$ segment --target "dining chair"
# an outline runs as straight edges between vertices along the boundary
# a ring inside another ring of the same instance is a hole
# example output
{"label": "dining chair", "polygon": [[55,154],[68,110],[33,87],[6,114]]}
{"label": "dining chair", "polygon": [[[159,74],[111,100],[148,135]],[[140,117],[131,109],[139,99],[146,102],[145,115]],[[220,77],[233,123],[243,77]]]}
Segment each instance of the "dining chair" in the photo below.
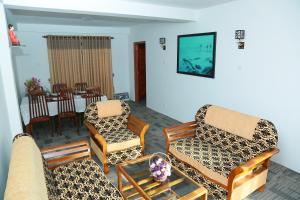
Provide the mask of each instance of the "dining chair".
{"label": "dining chair", "polygon": [[95,94],[101,96],[102,95],[101,90],[101,88],[99,87],[90,87],[86,89],[88,95],[89,94]]}
{"label": "dining chair", "polygon": [[48,103],[47,105],[46,97],[45,93],[41,92],[33,95],[29,94],[28,96],[29,100],[29,109],[30,121],[28,125],[26,127],[26,131],[31,134],[32,134],[33,124],[47,121],[50,129],[51,129],[51,133],[54,137],[52,125],[51,118],[49,114]]}
{"label": "dining chair", "polygon": [[67,87],[68,86],[64,83],[56,83],[58,84],[53,84],[52,87],[52,92],[55,93],[60,93],[62,89],[66,89]]}
{"label": "dining chair", "polygon": [[58,104],[58,131],[62,136],[61,127],[61,123],[63,119],[68,118],[72,118],[74,121],[74,123],[77,128],[77,132],[79,135],[79,127],[78,118],[76,112],[75,103],[73,94],[73,90],[70,88],[64,88],[66,89],[62,89],[59,96],[57,102],[58,100],[57,106]]}
{"label": "dining chair", "polygon": [[86,91],[87,87],[87,83],[85,82],[77,82],[79,83],[75,83],[75,92],[81,92]]}
{"label": "dining chair", "polygon": [[89,104],[93,103],[97,103],[95,102],[101,101],[101,95],[97,94],[89,93],[87,93],[84,97],[86,101],[86,108]]}

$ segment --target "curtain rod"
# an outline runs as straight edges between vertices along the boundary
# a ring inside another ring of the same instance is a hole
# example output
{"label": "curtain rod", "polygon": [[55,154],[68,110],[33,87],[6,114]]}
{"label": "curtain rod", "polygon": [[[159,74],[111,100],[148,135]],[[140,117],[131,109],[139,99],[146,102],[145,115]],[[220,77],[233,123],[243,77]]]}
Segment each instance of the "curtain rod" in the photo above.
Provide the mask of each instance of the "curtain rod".
{"label": "curtain rod", "polygon": [[110,37],[110,39],[114,39],[114,37],[108,36],[91,36],[93,35],[89,36],[76,36],[62,35],[46,35],[42,36],[44,38],[48,38],[50,36],[54,36],[69,37]]}

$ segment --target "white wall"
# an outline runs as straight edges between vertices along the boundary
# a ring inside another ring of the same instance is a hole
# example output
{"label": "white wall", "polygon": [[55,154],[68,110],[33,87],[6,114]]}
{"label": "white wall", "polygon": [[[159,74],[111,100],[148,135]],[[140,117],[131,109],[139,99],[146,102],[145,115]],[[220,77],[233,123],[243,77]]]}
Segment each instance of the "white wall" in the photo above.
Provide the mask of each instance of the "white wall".
{"label": "white wall", "polygon": [[21,132],[22,130],[18,106],[16,89],[10,51],[9,47],[7,27],[6,18],[4,8],[2,2],[0,1],[0,40],[0,104],[0,111],[1,115],[0,120],[0,199],[3,199],[3,193],[5,189],[10,153],[12,139],[14,135]]}
{"label": "white wall", "polygon": [[71,26],[31,24],[27,24],[17,23],[17,29],[18,29],[16,33],[22,44],[26,45],[26,47],[13,49],[13,56],[17,78],[18,91],[20,96],[24,96],[25,92],[24,81],[34,76],[40,78],[42,82],[42,85],[49,89],[50,87],[48,80],[50,77],[46,39],[41,37],[45,35],[57,34],[62,35],[109,35],[115,37],[112,41],[112,63],[113,67],[115,92],[129,92],[129,79],[128,42],[129,28],[95,27]]}
{"label": "white wall", "polygon": [[[278,128],[280,153],[274,160],[300,173],[300,163],[295,153],[300,151],[299,121],[300,117],[300,99],[299,86],[300,62],[299,58],[300,46],[300,28],[299,24],[300,14],[300,0],[241,0],[199,11],[199,21],[185,24],[147,24],[137,26],[131,29],[132,35],[130,46],[132,52],[132,42],[139,41],[146,41],[147,67],[147,106],[181,121],[193,120],[197,110],[204,104],[214,104],[219,105],[271,120]],[[206,32],[217,31],[216,67],[215,79],[176,74],[177,42],[177,35]],[[245,50],[238,50],[234,36],[234,31],[239,29],[246,29]],[[166,37],[167,45],[167,51],[160,50],[159,37]],[[134,99],[133,63],[131,63],[131,98]],[[133,60],[132,54],[129,60]]]}

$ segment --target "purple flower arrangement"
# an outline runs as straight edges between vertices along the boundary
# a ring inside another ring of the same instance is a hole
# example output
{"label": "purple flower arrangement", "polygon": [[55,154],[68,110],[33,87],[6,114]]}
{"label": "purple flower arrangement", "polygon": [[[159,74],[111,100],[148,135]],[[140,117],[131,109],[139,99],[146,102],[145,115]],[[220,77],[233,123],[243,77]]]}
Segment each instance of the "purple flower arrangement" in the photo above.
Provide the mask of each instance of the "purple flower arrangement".
{"label": "purple flower arrangement", "polygon": [[152,159],[151,158],[150,165],[150,171],[152,175],[156,181],[163,182],[167,180],[168,176],[172,175],[171,174],[171,165],[163,159],[162,158],[158,156]]}

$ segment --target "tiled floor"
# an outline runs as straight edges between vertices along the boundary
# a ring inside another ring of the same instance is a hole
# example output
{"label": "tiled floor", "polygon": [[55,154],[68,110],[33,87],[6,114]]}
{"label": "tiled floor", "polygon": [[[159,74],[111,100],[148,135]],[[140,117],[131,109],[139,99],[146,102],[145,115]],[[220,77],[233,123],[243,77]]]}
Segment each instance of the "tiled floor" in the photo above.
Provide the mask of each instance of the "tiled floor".
{"label": "tiled floor", "polygon": [[[271,162],[266,191],[262,193],[256,192],[246,199],[249,200],[281,200],[285,199],[290,200],[300,200],[300,174],[295,172],[276,163]],[[145,137],[146,145],[146,153],[159,152],[157,151],[165,152],[165,140],[162,136],[162,128],[177,124],[180,122],[145,107],[144,104],[137,104],[133,102],[129,102],[131,106],[132,113],[150,124],[150,128]],[[51,137],[50,131],[47,127],[47,125],[38,125],[34,130],[35,137],[39,147],[51,146],[54,145],[67,143],[78,140],[88,138],[88,133],[85,127],[81,127],[79,136],[76,132],[76,129],[72,127],[73,123],[68,123],[67,120],[63,129],[62,136],[57,136]],[[115,185],[117,181],[115,168],[112,168],[108,176]],[[98,158],[94,159],[99,163]]]}

